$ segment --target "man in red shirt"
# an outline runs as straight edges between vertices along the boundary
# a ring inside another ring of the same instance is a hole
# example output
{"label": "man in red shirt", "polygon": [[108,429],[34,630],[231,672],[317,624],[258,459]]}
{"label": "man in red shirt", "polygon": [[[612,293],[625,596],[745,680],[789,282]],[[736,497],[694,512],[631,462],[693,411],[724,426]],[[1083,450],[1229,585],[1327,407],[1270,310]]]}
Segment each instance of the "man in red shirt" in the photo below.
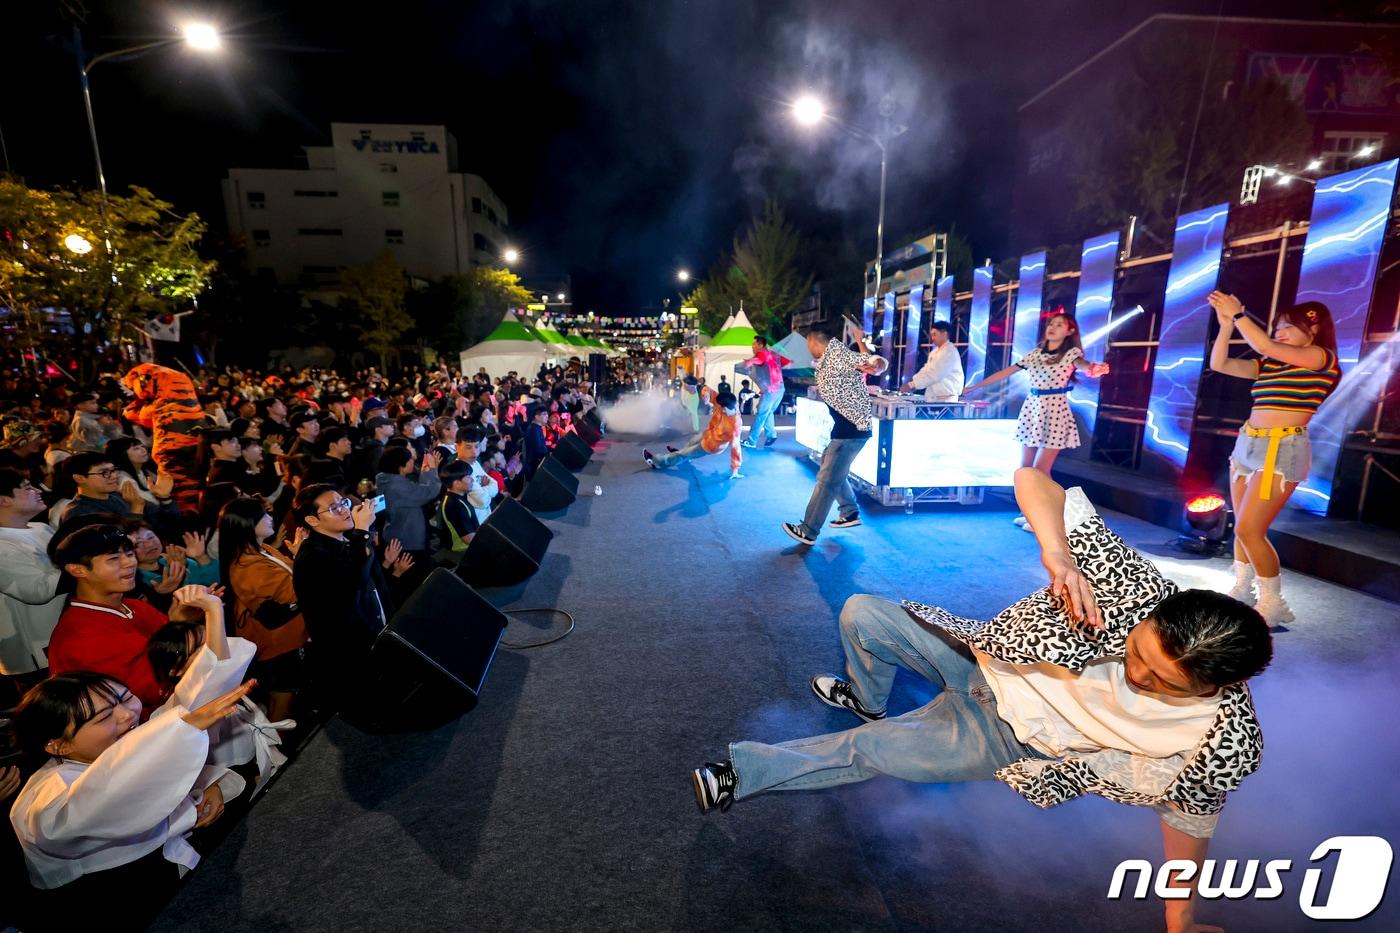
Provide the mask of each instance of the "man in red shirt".
{"label": "man in red shirt", "polygon": [[176,602],[169,618],[147,603],[124,598],[135,587],[137,568],[134,546],[124,530],[114,525],[90,525],[68,534],[57,546],[54,563],[61,569],[73,594],[61,615],[48,645],[49,668],[53,675],[85,670],[108,675],[121,681],[143,702],[143,719],[159,706],[164,698],[147,656],[147,644],[151,636],[169,621],[194,621],[204,617],[199,607]]}

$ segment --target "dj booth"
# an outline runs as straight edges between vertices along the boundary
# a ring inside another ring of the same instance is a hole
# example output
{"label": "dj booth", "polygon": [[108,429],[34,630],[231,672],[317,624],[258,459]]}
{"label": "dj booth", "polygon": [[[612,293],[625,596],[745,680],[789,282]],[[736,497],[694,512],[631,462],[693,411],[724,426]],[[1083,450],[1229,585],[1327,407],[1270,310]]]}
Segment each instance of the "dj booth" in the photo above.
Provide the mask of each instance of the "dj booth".
{"label": "dj booth", "polygon": [[[915,502],[981,503],[985,487],[1010,487],[1022,455],[1021,445],[1014,439],[1016,420],[987,418],[987,402],[927,402],[922,397],[883,392],[872,396],[872,436],[854,462],[850,473],[853,485],[883,505],[910,505]],[[834,425],[829,410],[813,387],[806,397],[796,398],[796,441],[810,451],[809,457],[819,463]]]}

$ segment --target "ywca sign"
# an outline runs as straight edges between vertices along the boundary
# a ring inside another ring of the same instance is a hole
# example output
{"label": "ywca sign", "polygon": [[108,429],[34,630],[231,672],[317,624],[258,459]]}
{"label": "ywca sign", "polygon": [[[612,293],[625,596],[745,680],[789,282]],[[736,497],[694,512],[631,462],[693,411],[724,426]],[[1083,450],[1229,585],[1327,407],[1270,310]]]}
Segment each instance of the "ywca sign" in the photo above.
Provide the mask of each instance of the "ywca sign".
{"label": "ywca sign", "polygon": [[357,151],[365,151],[373,153],[396,154],[436,154],[440,152],[439,144],[435,141],[421,139],[399,140],[376,140],[365,138],[351,139],[352,144]]}
{"label": "ywca sign", "polygon": [[[1388,841],[1378,836],[1335,836],[1319,844],[1310,855],[1310,863],[1333,863],[1331,888],[1324,903],[1317,903],[1325,868],[1308,868],[1303,874],[1297,902],[1304,915],[1314,920],[1359,920],[1378,909],[1386,892],[1394,854]],[[1193,889],[1203,899],[1277,899],[1287,891],[1286,876],[1293,871],[1292,860],[1282,859],[1263,862],[1251,859],[1242,863],[1232,858],[1221,863],[1205,859]],[[1107,896],[1113,901],[1121,898],[1130,873],[1138,873],[1131,898],[1145,899],[1150,883],[1155,894],[1164,899],[1187,899],[1193,891],[1191,887],[1169,887],[1171,881],[1188,882],[1196,876],[1197,864],[1190,860],[1167,860],[1155,871],[1147,860],[1126,860],[1116,866]]]}

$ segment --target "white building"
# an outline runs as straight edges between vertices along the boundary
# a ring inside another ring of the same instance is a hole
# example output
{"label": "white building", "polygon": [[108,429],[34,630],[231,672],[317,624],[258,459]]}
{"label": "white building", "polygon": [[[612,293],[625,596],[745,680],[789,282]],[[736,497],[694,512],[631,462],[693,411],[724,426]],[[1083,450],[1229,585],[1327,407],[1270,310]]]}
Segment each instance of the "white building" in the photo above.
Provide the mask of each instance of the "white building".
{"label": "white building", "polygon": [[230,168],[222,186],[230,233],[244,238],[253,270],[285,284],[312,288],[332,284],[345,266],[370,260],[388,248],[412,276],[429,279],[464,273],[476,266],[494,263],[506,246],[507,213],[504,205],[480,176],[457,172],[456,141],[443,127],[387,124],[333,123],[330,147],[304,147],[307,167],[291,169]]}

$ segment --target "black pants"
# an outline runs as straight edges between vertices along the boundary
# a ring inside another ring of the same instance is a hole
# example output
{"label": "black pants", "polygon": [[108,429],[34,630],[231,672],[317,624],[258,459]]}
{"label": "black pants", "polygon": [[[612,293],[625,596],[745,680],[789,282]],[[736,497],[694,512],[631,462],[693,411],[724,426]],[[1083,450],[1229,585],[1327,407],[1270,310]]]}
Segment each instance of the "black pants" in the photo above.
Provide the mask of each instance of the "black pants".
{"label": "black pants", "polygon": [[127,933],[146,929],[178,888],[180,879],[178,866],[164,859],[162,851],[158,849],[135,861],[103,871],[90,873],[58,888],[46,890],[29,889],[30,898],[19,928],[25,931],[48,931],[97,930]]}

